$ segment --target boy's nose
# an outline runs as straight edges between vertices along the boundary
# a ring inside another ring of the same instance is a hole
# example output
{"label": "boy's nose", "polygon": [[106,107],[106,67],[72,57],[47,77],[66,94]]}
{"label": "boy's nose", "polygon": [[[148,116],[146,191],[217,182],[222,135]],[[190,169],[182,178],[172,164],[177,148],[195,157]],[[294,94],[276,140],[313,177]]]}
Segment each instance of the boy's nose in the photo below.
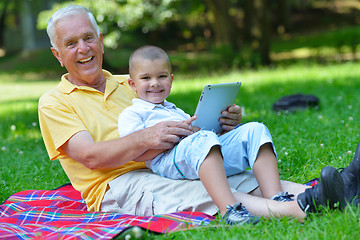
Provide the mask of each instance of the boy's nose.
{"label": "boy's nose", "polygon": [[152,78],[151,81],[151,86],[158,86],[159,84],[159,83],[158,79],[154,78]]}

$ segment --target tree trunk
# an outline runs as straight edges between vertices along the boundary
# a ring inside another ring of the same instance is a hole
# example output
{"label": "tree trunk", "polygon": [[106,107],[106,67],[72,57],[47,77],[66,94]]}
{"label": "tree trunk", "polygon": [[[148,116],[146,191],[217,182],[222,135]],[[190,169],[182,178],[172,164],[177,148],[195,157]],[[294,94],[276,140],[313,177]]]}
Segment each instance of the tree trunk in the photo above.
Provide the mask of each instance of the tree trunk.
{"label": "tree trunk", "polygon": [[269,4],[269,0],[261,0],[262,4],[262,5],[259,10],[261,9],[260,23],[261,31],[260,45],[260,49],[261,63],[264,65],[269,65],[271,62],[270,58],[271,32],[271,17],[270,12],[271,12]]}
{"label": "tree trunk", "polygon": [[240,38],[233,18],[229,14],[230,2],[227,0],[204,0],[209,9],[212,13],[214,18],[213,23],[215,33],[215,37],[217,45],[230,45],[233,50],[238,50],[239,46]]}
{"label": "tree trunk", "polygon": [[9,2],[8,0],[5,0],[3,4],[3,8],[1,12],[0,21],[0,48],[3,48],[4,46],[4,42],[5,26],[5,21],[6,17],[7,9]]}
{"label": "tree trunk", "polygon": [[254,10],[254,4],[253,0],[245,0],[244,5],[244,38],[246,42],[250,42],[252,38],[252,34],[253,20]]}
{"label": "tree trunk", "polygon": [[252,22],[251,31],[251,44],[253,51],[259,53],[260,57],[261,64],[266,65],[270,64],[270,57],[269,52],[270,54],[271,32],[271,22],[269,4],[269,0],[255,0],[251,1],[253,5],[253,10],[251,24]]}
{"label": "tree trunk", "polygon": [[21,27],[24,41],[23,42],[23,51],[27,52],[26,51],[35,49],[36,45],[35,40],[35,26],[34,26],[32,10],[31,5],[29,1],[21,1],[21,8],[20,12],[21,18]]}
{"label": "tree trunk", "polygon": [[284,32],[288,31],[291,26],[290,19],[290,12],[291,6],[290,8],[291,2],[292,1],[286,0],[278,0],[278,21],[279,26],[283,27],[284,28]]}

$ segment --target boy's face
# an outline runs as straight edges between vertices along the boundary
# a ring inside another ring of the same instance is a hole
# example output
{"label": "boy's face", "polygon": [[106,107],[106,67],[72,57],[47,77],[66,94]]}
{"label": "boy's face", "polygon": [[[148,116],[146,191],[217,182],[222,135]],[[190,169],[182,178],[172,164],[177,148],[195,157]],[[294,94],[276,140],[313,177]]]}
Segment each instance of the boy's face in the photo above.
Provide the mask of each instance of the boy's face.
{"label": "boy's face", "polygon": [[131,74],[131,78],[129,79],[129,83],[132,88],[137,94],[139,98],[152,103],[157,104],[164,104],[164,100],[169,96],[171,89],[173,79],[173,75],[170,71],[169,64],[167,60],[161,59],[150,60],[137,58],[135,61],[134,68]]}

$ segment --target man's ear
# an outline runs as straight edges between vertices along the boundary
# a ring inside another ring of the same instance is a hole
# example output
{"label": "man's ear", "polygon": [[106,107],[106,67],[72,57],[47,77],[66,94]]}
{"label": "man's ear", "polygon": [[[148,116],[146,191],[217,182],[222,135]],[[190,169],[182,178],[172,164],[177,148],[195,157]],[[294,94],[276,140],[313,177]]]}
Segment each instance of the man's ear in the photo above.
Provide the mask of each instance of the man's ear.
{"label": "man's ear", "polygon": [[135,83],[131,78],[128,78],[128,82],[131,87],[133,90],[134,91],[136,92],[136,88]]}
{"label": "man's ear", "polygon": [[51,50],[53,54],[57,59],[60,63],[63,68],[64,66],[62,62],[62,60],[59,54],[59,53],[55,48],[51,47]]}
{"label": "man's ear", "polygon": [[102,49],[102,54],[104,54],[104,48],[103,39],[103,35],[104,34],[100,33],[100,41]]}
{"label": "man's ear", "polygon": [[174,75],[172,73],[170,77],[171,77],[171,83],[172,83],[174,79]]}

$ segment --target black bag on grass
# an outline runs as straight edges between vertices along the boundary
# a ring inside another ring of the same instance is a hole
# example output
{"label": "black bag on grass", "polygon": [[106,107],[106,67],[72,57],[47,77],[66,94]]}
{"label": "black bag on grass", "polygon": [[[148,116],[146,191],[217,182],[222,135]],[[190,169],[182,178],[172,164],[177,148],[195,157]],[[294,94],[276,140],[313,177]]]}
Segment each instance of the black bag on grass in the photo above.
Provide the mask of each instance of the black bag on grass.
{"label": "black bag on grass", "polygon": [[273,104],[273,110],[278,112],[279,111],[287,111],[292,112],[296,110],[300,110],[305,109],[311,107],[318,108],[319,104],[319,98],[313,95],[304,95],[299,93],[299,94],[285,96],[281,98]]}

